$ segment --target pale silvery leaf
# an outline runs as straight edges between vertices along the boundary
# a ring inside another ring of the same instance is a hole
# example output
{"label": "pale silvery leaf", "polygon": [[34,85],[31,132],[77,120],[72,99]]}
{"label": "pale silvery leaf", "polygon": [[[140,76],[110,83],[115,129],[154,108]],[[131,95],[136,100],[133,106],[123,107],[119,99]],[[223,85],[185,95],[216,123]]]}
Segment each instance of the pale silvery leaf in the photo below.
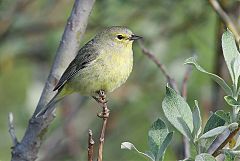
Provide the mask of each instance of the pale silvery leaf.
{"label": "pale silvery leaf", "polygon": [[224,151],[225,158],[224,161],[235,161],[235,159],[236,155],[231,153],[227,151]]}
{"label": "pale silvery leaf", "polygon": [[222,45],[224,58],[228,68],[231,78],[234,83],[235,79],[234,73],[235,74],[231,66],[233,65],[231,65],[235,58],[238,57],[239,53],[237,49],[237,47],[235,42],[234,35],[230,32],[232,31],[228,30],[227,31],[223,33],[222,40]]}
{"label": "pale silvery leaf", "polygon": [[173,135],[173,132],[172,132],[168,133],[168,134],[165,139],[161,145],[160,149],[159,149],[157,157],[157,161],[162,160],[163,160],[164,155],[165,151],[170,143],[172,139]]}
{"label": "pale silvery leaf", "polygon": [[194,125],[193,130],[194,141],[195,139],[196,141],[201,133],[202,128],[201,127],[202,122],[201,118],[200,111],[198,104],[198,103],[195,99],[195,107],[193,111],[193,127]]}
{"label": "pale silvery leaf", "polygon": [[[190,131],[190,134],[193,130],[193,121],[192,114],[191,110],[189,106],[183,98],[172,89],[170,87],[166,87],[166,95],[162,103],[162,107],[165,115],[166,117],[173,126],[186,137],[190,138],[189,133],[186,128],[187,125],[187,127]],[[185,125],[186,123],[186,127]]]}
{"label": "pale silvery leaf", "polygon": [[216,161],[216,159],[211,155],[206,153],[202,153],[198,155],[197,155],[195,159],[195,161]]}
{"label": "pale silvery leaf", "polygon": [[200,71],[204,73],[209,75],[215,82],[219,84],[226,93],[228,95],[232,95],[232,90],[222,78],[212,73],[208,72],[200,66],[197,62],[196,57],[191,57],[187,59],[184,64],[189,64],[193,65]]}
{"label": "pale silvery leaf", "polygon": [[153,161],[155,161],[155,158],[151,158],[153,157],[140,151],[131,143],[129,142],[124,142],[122,143],[121,144],[121,149],[133,150],[138,153],[141,154],[150,159]]}
{"label": "pale silvery leaf", "polygon": [[154,157],[155,159],[156,157],[156,161],[162,160],[163,157],[166,149],[170,142],[172,138],[173,134],[173,132],[169,133],[168,129],[164,122],[160,119],[157,119],[152,125],[148,133],[148,143],[151,151]]}
{"label": "pale silvery leaf", "polygon": [[200,139],[204,139],[215,136],[221,134],[224,130],[228,128],[228,126],[220,126],[218,127],[213,129],[203,134],[200,138]]}
{"label": "pale silvery leaf", "polygon": [[208,131],[220,126],[223,126],[225,123],[226,122],[221,116],[217,115],[217,112],[216,112],[212,114],[209,118],[205,126],[203,134],[204,133],[206,133]]}
{"label": "pale silvery leaf", "polygon": [[240,103],[237,101],[231,96],[224,96],[225,101],[231,106],[240,106]]}
{"label": "pale silvery leaf", "polygon": [[234,76],[234,84],[236,88],[238,84],[238,80],[240,75],[240,55],[238,52],[238,54],[233,60],[232,64],[232,68]]}
{"label": "pale silvery leaf", "polygon": [[228,124],[229,124],[233,121],[231,121],[231,116],[230,112],[227,112],[227,113],[222,110],[219,110],[214,113],[217,115],[222,119]]}
{"label": "pale silvery leaf", "polygon": [[168,130],[164,122],[160,119],[159,119],[153,123],[149,131],[148,132],[148,142],[150,149],[150,150],[153,154],[155,157],[156,159],[157,157],[157,155],[161,145],[169,132],[168,131]]}

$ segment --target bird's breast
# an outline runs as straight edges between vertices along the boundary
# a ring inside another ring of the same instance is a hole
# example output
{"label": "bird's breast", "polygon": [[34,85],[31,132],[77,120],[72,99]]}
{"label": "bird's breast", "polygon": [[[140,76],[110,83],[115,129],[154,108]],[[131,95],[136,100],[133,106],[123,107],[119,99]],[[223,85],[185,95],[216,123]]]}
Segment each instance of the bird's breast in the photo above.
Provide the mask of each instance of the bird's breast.
{"label": "bird's breast", "polygon": [[118,52],[107,52],[102,55],[102,59],[99,61],[102,61],[101,70],[104,71],[102,75],[101,75],[99,79],[102,84],[103,84],[103,88],[106,88],[106,90],[111,92],[112,91],[116,88],[117,88],[125,82],[129,76],[132,70],[133,64],[133,54],[132,50],[124,50],[126,51]]}

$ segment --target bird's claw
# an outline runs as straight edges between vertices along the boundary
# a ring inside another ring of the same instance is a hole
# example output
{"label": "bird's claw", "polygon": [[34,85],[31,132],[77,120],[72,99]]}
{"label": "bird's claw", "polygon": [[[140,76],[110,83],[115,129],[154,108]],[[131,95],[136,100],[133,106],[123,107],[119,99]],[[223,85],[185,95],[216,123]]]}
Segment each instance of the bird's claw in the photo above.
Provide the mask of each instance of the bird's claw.
{"label": "bird's claw", "polygon": [[98,97],[92,96],[98,103],[103,104],[107,103],[109,101],[104,99],[103,99],[100,97]]}
{"label": "bird's claw", "polygon": [[106,94],[105,94],[104,90],[101,90],[97,92],[100,98],[105,99],[106,98]]}

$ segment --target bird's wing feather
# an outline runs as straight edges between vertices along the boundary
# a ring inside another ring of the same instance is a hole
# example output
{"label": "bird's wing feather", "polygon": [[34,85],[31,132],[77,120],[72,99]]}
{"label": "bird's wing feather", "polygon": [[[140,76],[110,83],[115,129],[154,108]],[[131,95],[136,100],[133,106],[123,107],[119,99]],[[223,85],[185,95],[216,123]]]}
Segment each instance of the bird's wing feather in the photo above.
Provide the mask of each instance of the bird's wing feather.
{"label": "bird's wing feather", "polygon": [[64,86],[67,81],[73,77],[84,68],[88,66],[87,65],[97,58],[97,57],[99,54],[95,48],[94,49],[93,45],[94,47],[93,42],[94,44],[93,40],[89,42],[84,46],[84,47],[80,49],[76,57],[74,58],[65,71],[58,82],[53,91],[58,90]]}

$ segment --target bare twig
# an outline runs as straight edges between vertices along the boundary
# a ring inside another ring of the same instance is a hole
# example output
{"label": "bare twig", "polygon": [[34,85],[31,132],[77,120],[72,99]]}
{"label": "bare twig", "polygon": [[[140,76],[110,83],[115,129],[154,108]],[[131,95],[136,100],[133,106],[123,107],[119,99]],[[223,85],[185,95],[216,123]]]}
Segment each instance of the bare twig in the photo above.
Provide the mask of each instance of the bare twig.
{"label": "bare twig", "polygon": [[75,0],[74,6],[70,17],[67,24],[60,44],[56,54],[55,60],[52,67],[44,88],[40,99],[36,109],[30,121],[23,138],[20,143],[13,147],[12,154],[12,161],[17,161],[21,160],[28,161],[34,161],[37,157],[38,152],[43,139],[43,137],[46,132],[48,125],[53,121],[53,114],[46,118],[35,118],[36,113],[38,113],[48,102],[52,98],[55,93],[52,90],[55,83],[57,78],[58,79],[63,71],[70,62],[74,57],[79,49],[80,41],[86,28],[87,24],[88,17],[94,4],[95,0]]}
{"label": "bare twig", "polygon": [[93,134],[92,135],[92,130],[89,129],[88,145],[88,161],[93,161],[94,147],[94,141],[92,136]]}
{"label": "bare twig", "polygon": [[11,111],[8,116],[8,121],[9,129],[9,133],[11,137],[13,146],[14,148],[18,143],[18,141],[15,133],[14,124],[13,126],[14,122],[13,123],[14,120],[13,115]]}
{"label": "bare twig", "polygon": [[182,97],[186,99],[187,97],[187,83],[189,79],[192,69],[192,67],[191,66],[187,66],[186,73],[185,71],[184,77],[182,82],[182,86],[181,93]]}
{"label": "bare twig", "polygon": [[102,104],[102,111],[98,116],[103,119],[103,123],[101,133],[99,140],[98,156],[98,160],[96,161],[102,161],[103,155],[102,157],[103,151],[103,149],[105,134],[108,118],[110,113],[110,111],[107,106],[106,96],[104,91],[100,91],[99,94],[99,100],[98,102]]}
{"label": "bare twig", "polygon": [[178,92],[179,91],[177,85],[176,81],[172,78],[171,77],[167,72],[165,66],[161,63],[160,62],[153,53],[152,53],[146,48],[145,47],[142,42],[141,40],[137,42],[139,42],[139,45],[143,53],[144,54],[151,60],[156,64],[163,74],[167,80],[168,84],[169,82],[170,87],[171,87],[176,91]]}
{"label": "bare twig", "polygon": [[216,0],[209,0],[209,2],[214,10],[215,10],[225,24],[232,32],[234,34],[235,38],[238,43],[239,45],[240,43],[240,35],[238,29],[237,29],[235,24],[234,23],[228,15],[222,8],[218,1]]}

